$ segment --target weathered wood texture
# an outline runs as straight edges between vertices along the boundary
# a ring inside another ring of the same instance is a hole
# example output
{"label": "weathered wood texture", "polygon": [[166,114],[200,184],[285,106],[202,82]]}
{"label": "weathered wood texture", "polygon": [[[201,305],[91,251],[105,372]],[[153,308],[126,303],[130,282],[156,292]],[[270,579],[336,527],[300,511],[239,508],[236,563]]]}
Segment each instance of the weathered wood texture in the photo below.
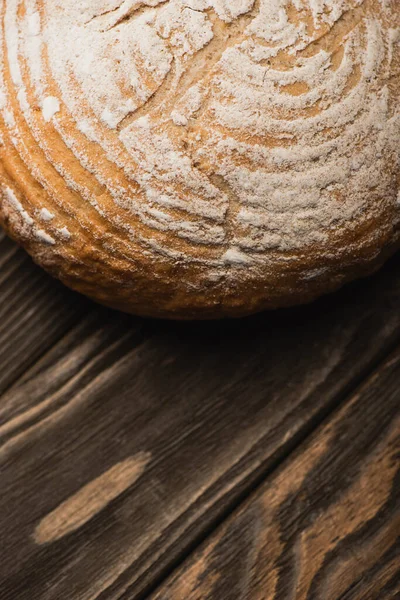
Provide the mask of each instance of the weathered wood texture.
{"label": "weathered wood texture", "polygon": [[228,519],[193,558],[182,565],[178,572],[151,600],[286,600],[337,599],[378,600],[395,597],[400,591],[400,461],[400,350],[359,390],[357,394],[329,419],[307,443],[237,511]]}
{"label": "weathered wood texture", "polygon": [[88,302],[81,297],[71,292],[44,273],[42,269],[33,264],[30,258],[0,231],[0,394],[14,381],[65,333],[88,309]]}
{"label": "weathered wood texture", "polygon": [[69,600],[138,598],[148,591],[314,428],[400,339],[400,262],[398,257],[372,279],[359,282],[312,306],[266,314],[240,322],[197,324],[178,324],[141,320],[98,309],[59,341],[47,354],[0,398],[0,532],[0,600]]}

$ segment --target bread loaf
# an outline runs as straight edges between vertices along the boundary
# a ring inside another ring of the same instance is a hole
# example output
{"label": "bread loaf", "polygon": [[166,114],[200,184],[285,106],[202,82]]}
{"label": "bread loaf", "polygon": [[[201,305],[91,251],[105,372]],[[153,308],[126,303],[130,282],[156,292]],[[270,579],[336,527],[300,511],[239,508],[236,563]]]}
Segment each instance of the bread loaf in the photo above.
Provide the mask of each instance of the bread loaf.
{"label": "bread loaf", "polygon": [[373,272],[400,245],[400,0],[80,0],[3,0],[1,4],[0,59],[0,223],[42,266],[71,287],[104,304],[141,315],[181,318],[211,318],[249,314],[263,309],[308,302],[354,278]]}

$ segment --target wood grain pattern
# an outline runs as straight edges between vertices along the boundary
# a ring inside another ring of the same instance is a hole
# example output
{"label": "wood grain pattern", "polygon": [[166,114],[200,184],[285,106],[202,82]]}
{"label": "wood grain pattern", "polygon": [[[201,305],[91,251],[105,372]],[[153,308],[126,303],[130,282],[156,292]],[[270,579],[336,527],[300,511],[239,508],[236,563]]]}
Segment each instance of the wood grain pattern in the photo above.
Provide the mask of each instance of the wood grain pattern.
{"label": "wood grain pattern", "polygon": [[0,394],[10,385],[69,329],[88,310],[89,302],[66,289],[47,275],[38,267],[34,265],[29,257],[4,235],[0,229]]}
{"label": "wood grain pattern", "polygon": [[[35,600],[140,598],[297,445],[399,340],[400,262],[398,257],[372,279],[355,284],[312,306],[296,310],[269,313],[238,323],[178,324],[139,320],[101,309],[72,330],[1,398],[0,460],[1,480],[0,508],[1,545],[0,552],[0,600]],[[44,546],[34,542],[34,532],[42,520],[115,465],[143,452],[152,454],[144,475],[77,529]]]}
{"label": "wood grain pattern", "polygon": [[182,566],[177,574],[153,596],[151,600],[291,600],[328,599],[379,600],[398,597],[396,593],[400,592],[400,476],[399,463],[400,441],[400,350],[364,385],[362,389],[321,427],[316,435],[248,500],[243,507],[228,519],[193,558]]}
{"label": "wood grain pattern", "polygon": [[58,540],[81,527],[136,482],[143,473],[151,455],[144,453],[128,458],[114,466],[94,480],[90,482],[48,515],[39,523],[34,532],[34,539],[37,544],[47,544]]}

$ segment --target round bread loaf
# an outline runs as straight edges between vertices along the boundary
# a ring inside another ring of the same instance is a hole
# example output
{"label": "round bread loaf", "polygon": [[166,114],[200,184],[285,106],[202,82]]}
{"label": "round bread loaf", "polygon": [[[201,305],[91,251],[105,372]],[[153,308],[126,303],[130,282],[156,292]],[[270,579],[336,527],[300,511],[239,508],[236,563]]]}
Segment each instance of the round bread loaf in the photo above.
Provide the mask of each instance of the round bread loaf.
{"label": "round bread loaf", "polygon": [[400,244],[400,0],[80,0],[2,0],[0,8],[0,153],[0,221],[9,233],[24,246],[38,263],[71,287],[104,304],[137,314],[178,318],[211,318],[249,314],[264,309],[307,302],[379,267]]}

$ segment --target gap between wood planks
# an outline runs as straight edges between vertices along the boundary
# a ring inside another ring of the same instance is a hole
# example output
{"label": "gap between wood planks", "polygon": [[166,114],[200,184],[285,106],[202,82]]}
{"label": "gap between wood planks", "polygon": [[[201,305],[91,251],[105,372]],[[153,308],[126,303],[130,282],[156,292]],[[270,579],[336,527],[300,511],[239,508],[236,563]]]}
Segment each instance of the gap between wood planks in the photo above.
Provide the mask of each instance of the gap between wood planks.
{"label": "gap between wood planks", "polygon": [[[400,345],[365,381],[359,389],[331,413],[302,445],[279,468],[269,480],[265,480],[211,535],[151,596],[151,600],[249,599],[316,598],[367,600],[399,597],[394,592],[400,593],[400,576],[398,559],[400,548],[398,535],[400,522],[399,499],[400,486],[398,458],[400,447],[397,393],[400,370]],[[120,597],[127,600],[128,593]]]}
{"label": "gap between wood planks", "polygon": [[[160,591],[162,585],[174,575],[186,560],[190,559],[199,548],[204,546],[211,537],[223,524],[230,517],[238,510],[251,495],[255,494],[278,469],[283,468],[293,455],[300,451],[309,438],[315,434],[338,412],[362,389],[369,379],[374,377],[387,360],[400,346],[400,335],[388,348],[383,351],[370,368],[365,370],[351,385],[328,406],[323,409],[315,418],[310,421],[298,435],[293,438],[287,446],[277,451],[277,456],[273,458],[273,464],[266,470],[258,475],[254,482],[235,498],[219,516],[199,535],[175,559],[154,581],[152,585],[147,586],[139,595],[135,596],[135,600],[153,600],[153,595]],[[130,587],[120,596],[120,600],[130,600]],[[98,596],[96,600],[107,600],[107,590]],[[182,600],[180,597],[175,600]]]}
{"label": "gap between wood planks", "polygon": [[[373,356],[373,360],[369,360],[358,374],[339,394],[332,398],[332,401],[315,415],[312,420],[302,427],[290,442],[282,443],[281,447],[273,453],[268,467],[260,470],[254,469],[256,475],[251,483],[244,481],[243,488],[234,501],[228,502],[222,512],[214,511],[218,513],[217,517],[210,521],[208,527],[199,534],[194,536],[191,542],[183,545],[173,561],[169,561],[167,567],[160,571],[158,577],[152,582],[151,586],[144,586],[144,591],[154,589],[156,582],[162,580],[165,574],[170,573],[176,565],[180,564],[182,559],[215,529],[215,524],[221,523],[254,489],[264,481],[265,477],[279,465],[282,459],[286,457],[321,423],[332,410],[345,399],[355,386],[365,379],[365,375],[383,359],[399,341],[397,333],[395,336],[387,336],[379,353]],[[180,538],[167,548],[167,553],[174,552],[175,547],[180,546]],[[162,330],[165,325],[156,323],[157,330]],[[175,325],[171,324],[168,329],[173,331]],[[122,321],[121,330],[124,330],[123,323],[125,318],[121,317]],[[119,321],[120,317],[114,316],[112,320]],[[103,309],[96,309],[101,316]],[[106,590],[104,598],[108,595]],[[148,327],[151,331],[152,324]],[[85,316],[84,320],[88,320]]]}

